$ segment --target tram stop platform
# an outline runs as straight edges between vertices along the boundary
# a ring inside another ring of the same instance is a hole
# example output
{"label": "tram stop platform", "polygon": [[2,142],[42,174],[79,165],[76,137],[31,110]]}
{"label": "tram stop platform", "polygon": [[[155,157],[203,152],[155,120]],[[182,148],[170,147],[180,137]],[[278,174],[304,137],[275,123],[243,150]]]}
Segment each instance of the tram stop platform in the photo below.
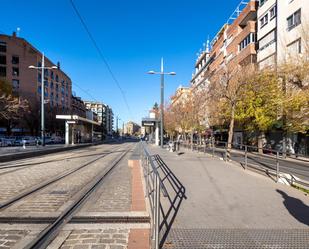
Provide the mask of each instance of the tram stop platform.
{"label": "tram stop platform", "polygon": [[289,186],[274,182],[273,180],[257,173],[242,168],[234,164],[206,154],[200,154],[186,150],[179,153],[173,153],[153,145],[147,145],[151,154],[159,154],[164,161],[178,178],[185,187],[187,199],[183,201],[165,243],[164,248],[236,248],[240,249],[261,248],[309,248],[309,198],[307,194]]}

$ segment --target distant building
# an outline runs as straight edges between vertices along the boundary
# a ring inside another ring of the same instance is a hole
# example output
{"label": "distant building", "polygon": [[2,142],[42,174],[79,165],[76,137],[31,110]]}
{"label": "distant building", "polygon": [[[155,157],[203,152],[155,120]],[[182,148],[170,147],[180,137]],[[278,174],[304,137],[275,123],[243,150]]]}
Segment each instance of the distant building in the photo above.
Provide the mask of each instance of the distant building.
{"label": "distant building", "polygon": [[71,104],[72,108],[71,109],[71,115],[77,115],[81,117],[86,117],[86,114],[87,110],[82,99],[79,97],[73,96],[72,94],[72,99]]}
{"label": "distant building", "polygon": [[99,123],[102,124],[105,133],[111,135],[113,132],[113,124],[114,118],[112,109],[107,105],[101,102],[91,101],[83,101],[85,106],[87,110],[90,110],[97,114],[97,118]]}
{"label": "distant building", "polygon": [[129,121],[129,122],[125,124],[124,129],[124,134],[133,135],[139,132],[140,132],[141,126],[131,121]]}
{"label": "distant building", "polygon": [[175,105],[179,103],[186,103],[184,102],[188,99],[191,92],[191,88],[189,87],[187,87],[179,86],[176,91],[174,96],[171,97],[171,101],[172,105]]}

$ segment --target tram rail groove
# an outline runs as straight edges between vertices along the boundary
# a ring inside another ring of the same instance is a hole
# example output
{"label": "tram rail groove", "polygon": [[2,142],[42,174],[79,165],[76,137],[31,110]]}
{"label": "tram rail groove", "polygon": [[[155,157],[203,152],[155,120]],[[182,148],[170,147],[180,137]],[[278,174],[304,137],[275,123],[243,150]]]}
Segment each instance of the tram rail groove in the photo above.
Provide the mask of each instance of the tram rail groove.
{"label": "tram rail groove", "polygon": [[[4,169],[15,168],[23,167],[28,166],[32,166],[49,163],[57,162],[61,161],[66,160],[76,159],[82,157],[88,157],[98,155],[96,154],[87,154],[89,155],[74,156],[68,157],[64,155],[63,156],[63,157],[57,159],[53,159],[45,161],[33,162],[28,162],[19,164],[11,165],[0,165],[0,170]],[[110,152],[112,151],[108,151],[106,153]]]}
{"label": "tram rail groove", "polygon": [[81,190],[79,197],[74,200],[60,215],[56,220],[56,221],[51,224],[40,233],[38,235],[34,240],[24,247],[26,249],[39,249],[46,248],[53,240],[58,234],[64,225],[68,223],[72,219],[74,215],[79,209],[88,199],[93,192],[102,184],[105,178],[118,164],[125,156],[131,149],[128,149],[124,152],[112,162],[110,166],[105,168],[101,174],[94,179]]}
{"label": "tram rail groove", "polygon": [[[98,154],[90,154],[88,155],[77,156],[71,157],[65,157],[61,159],[52,160],[46,161],[29,163],[16,165],[10,165],[2,167],[0,167],[0,170],[10,169],[13,168],[12,170],[9,170],[4,172],[0,172],[0,176],[2,176],[8,174],[13,173],[20,170],[27,168],[27,169],[38,165],[55,162],[58,162],[66,160],[77,159],[83,157],[89,157],[97,155]],[[103,153],[114,153],[115,151],[114,151],[107,151]],[[18,169],[14,169],[16,167]],[[117,152],[119,152],[120,151],[116,151]],[[101,152],[100,154],[102,154]]]}
{"label": "tram rail groove", "polygon": [[6,208],[20,200],[54,183],[78,171],[102,158],[103,158],[112,153],[113,152],[109,152],[95,158],[83,164],[77,168],[68,170],[64,172],[57,175],[51,179],[37,184],[31,187],[30,190],[27,190],[5,202],[0,204],[0,211],[1,211]]}

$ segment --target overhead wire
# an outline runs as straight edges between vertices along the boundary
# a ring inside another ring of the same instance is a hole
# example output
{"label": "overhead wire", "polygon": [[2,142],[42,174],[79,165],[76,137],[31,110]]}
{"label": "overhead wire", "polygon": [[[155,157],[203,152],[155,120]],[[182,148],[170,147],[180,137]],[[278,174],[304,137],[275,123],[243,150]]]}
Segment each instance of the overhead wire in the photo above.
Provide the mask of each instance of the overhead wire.
{"label": "overhead wire", "polygon": [[74,0],[70,0],[71,5],[85,30],[89,38],[93,44],[99,55],[105,65],[113,80],[116,84],[122,96],[124,102],[130,115],[132,116],[131,110],[125,95],[125,93],[122,88],[119,82],[111,68],[109,64],[102,51],[98,45],[94,37],[90,31],[84,19],[81,15],[77,7],[73,1]]}

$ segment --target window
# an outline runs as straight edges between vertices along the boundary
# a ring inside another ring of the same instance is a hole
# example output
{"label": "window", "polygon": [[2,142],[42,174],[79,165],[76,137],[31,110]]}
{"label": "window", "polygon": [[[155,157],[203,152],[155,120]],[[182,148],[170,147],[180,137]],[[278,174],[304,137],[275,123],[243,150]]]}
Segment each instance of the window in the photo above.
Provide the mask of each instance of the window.
{"label": "window", "polygon": [[7,50],[7,47],[6,42],[4,42],[0,41],[0,52],[4,52],[4,54]]}
{"label": "window", "polygon": [[42,63],[40,61],[37,63],[38,67],[41,67],[42,65]]}
{"label": "window", "polygon": [[51,90],[52,89],[54,88],[54,84],[53,81],[51,81],[50,86]]}
{"label": "window", "polygon": [[56,82],[59,82],[59,78],[57,74],[56,77]]}
{"label": "window", "polygon": [[51,79],[54,79],[54,73],[55,72],[51,71],[51,76],[50,74]]}
{"label": "window", "polygon": [[12,56],[12,64],[19,64],[19,57],[17,56]]}
{"label": "window", "polygon": [[301,9],[298,10],[290,16],[287,19],[287,25],[288,27],[287,26],[288,31],[292,30],[292,29],[300,24],[301,24]]}
{"label": "window", "polygon": [[44,82],[44,86],[47,87],[48,87],[48,81],[46,79]]}
{"label": "window", "polygon": [[19,74],[19,68],[15,67],[13,67],[12,70],[12,76],[17,76],[18,78]]}
{"label": "window", "polygon": [[0,77],[6,77],[6,67],[0,66]]}
{"label": "window", "polygon": [[38,86],[38,93],[41,94],[41,86]]}
{"label": "window", "polygon": [[277,6],[276,5],[270,9],[270,19],[274,19],[272,18],[276,17],[277,11]]}
{"label": "window", "polygon": [[44,69],[44,78],[47,78],[49,76],[49,72],[48,69]]}
{"label": "window", "polygon": [[41,82],[42,78],[42,77],[41,73],[38,73],[38,82]]}
{"label": "window", "polygon": [[251,34],[247,35],[248,36],[244,38],[239,45],[239,51],[243,50],[245,48],[251,43],[255,43],[256,41],[256,34],[254,33],[249,33]]}
{"label": "window", "polygon": [[302,52],[301,43],[301,39],[299,39],[291,43],[287,46],[288,50],[288,54],[291,56],[293,55],[300,54]]}
{"label": "window", "polygon": [[264,15],[260,20],[260,28],[264,27],[268,22],[268,14]]}
{"label": "window", "polygon": [[0,64],[6,64],[6,56],[4,55],[0,55]]}
{"label": "window", "polygon": [[13,89],[15,90],[19,89],[19,80],[15,79],[13,79],[12,82]]}
{"label": "window", "polygon": [[260,38],[259,45],[259,51],[261,51],[266,48],[272,44],[276,41],[276,34],[275,30],[269,33],[261,39]]}
{"label": "window", "polygon": [[259,3],[260,6],[264,5],[265,2],[267,2],[267,0],[260,0]]}

